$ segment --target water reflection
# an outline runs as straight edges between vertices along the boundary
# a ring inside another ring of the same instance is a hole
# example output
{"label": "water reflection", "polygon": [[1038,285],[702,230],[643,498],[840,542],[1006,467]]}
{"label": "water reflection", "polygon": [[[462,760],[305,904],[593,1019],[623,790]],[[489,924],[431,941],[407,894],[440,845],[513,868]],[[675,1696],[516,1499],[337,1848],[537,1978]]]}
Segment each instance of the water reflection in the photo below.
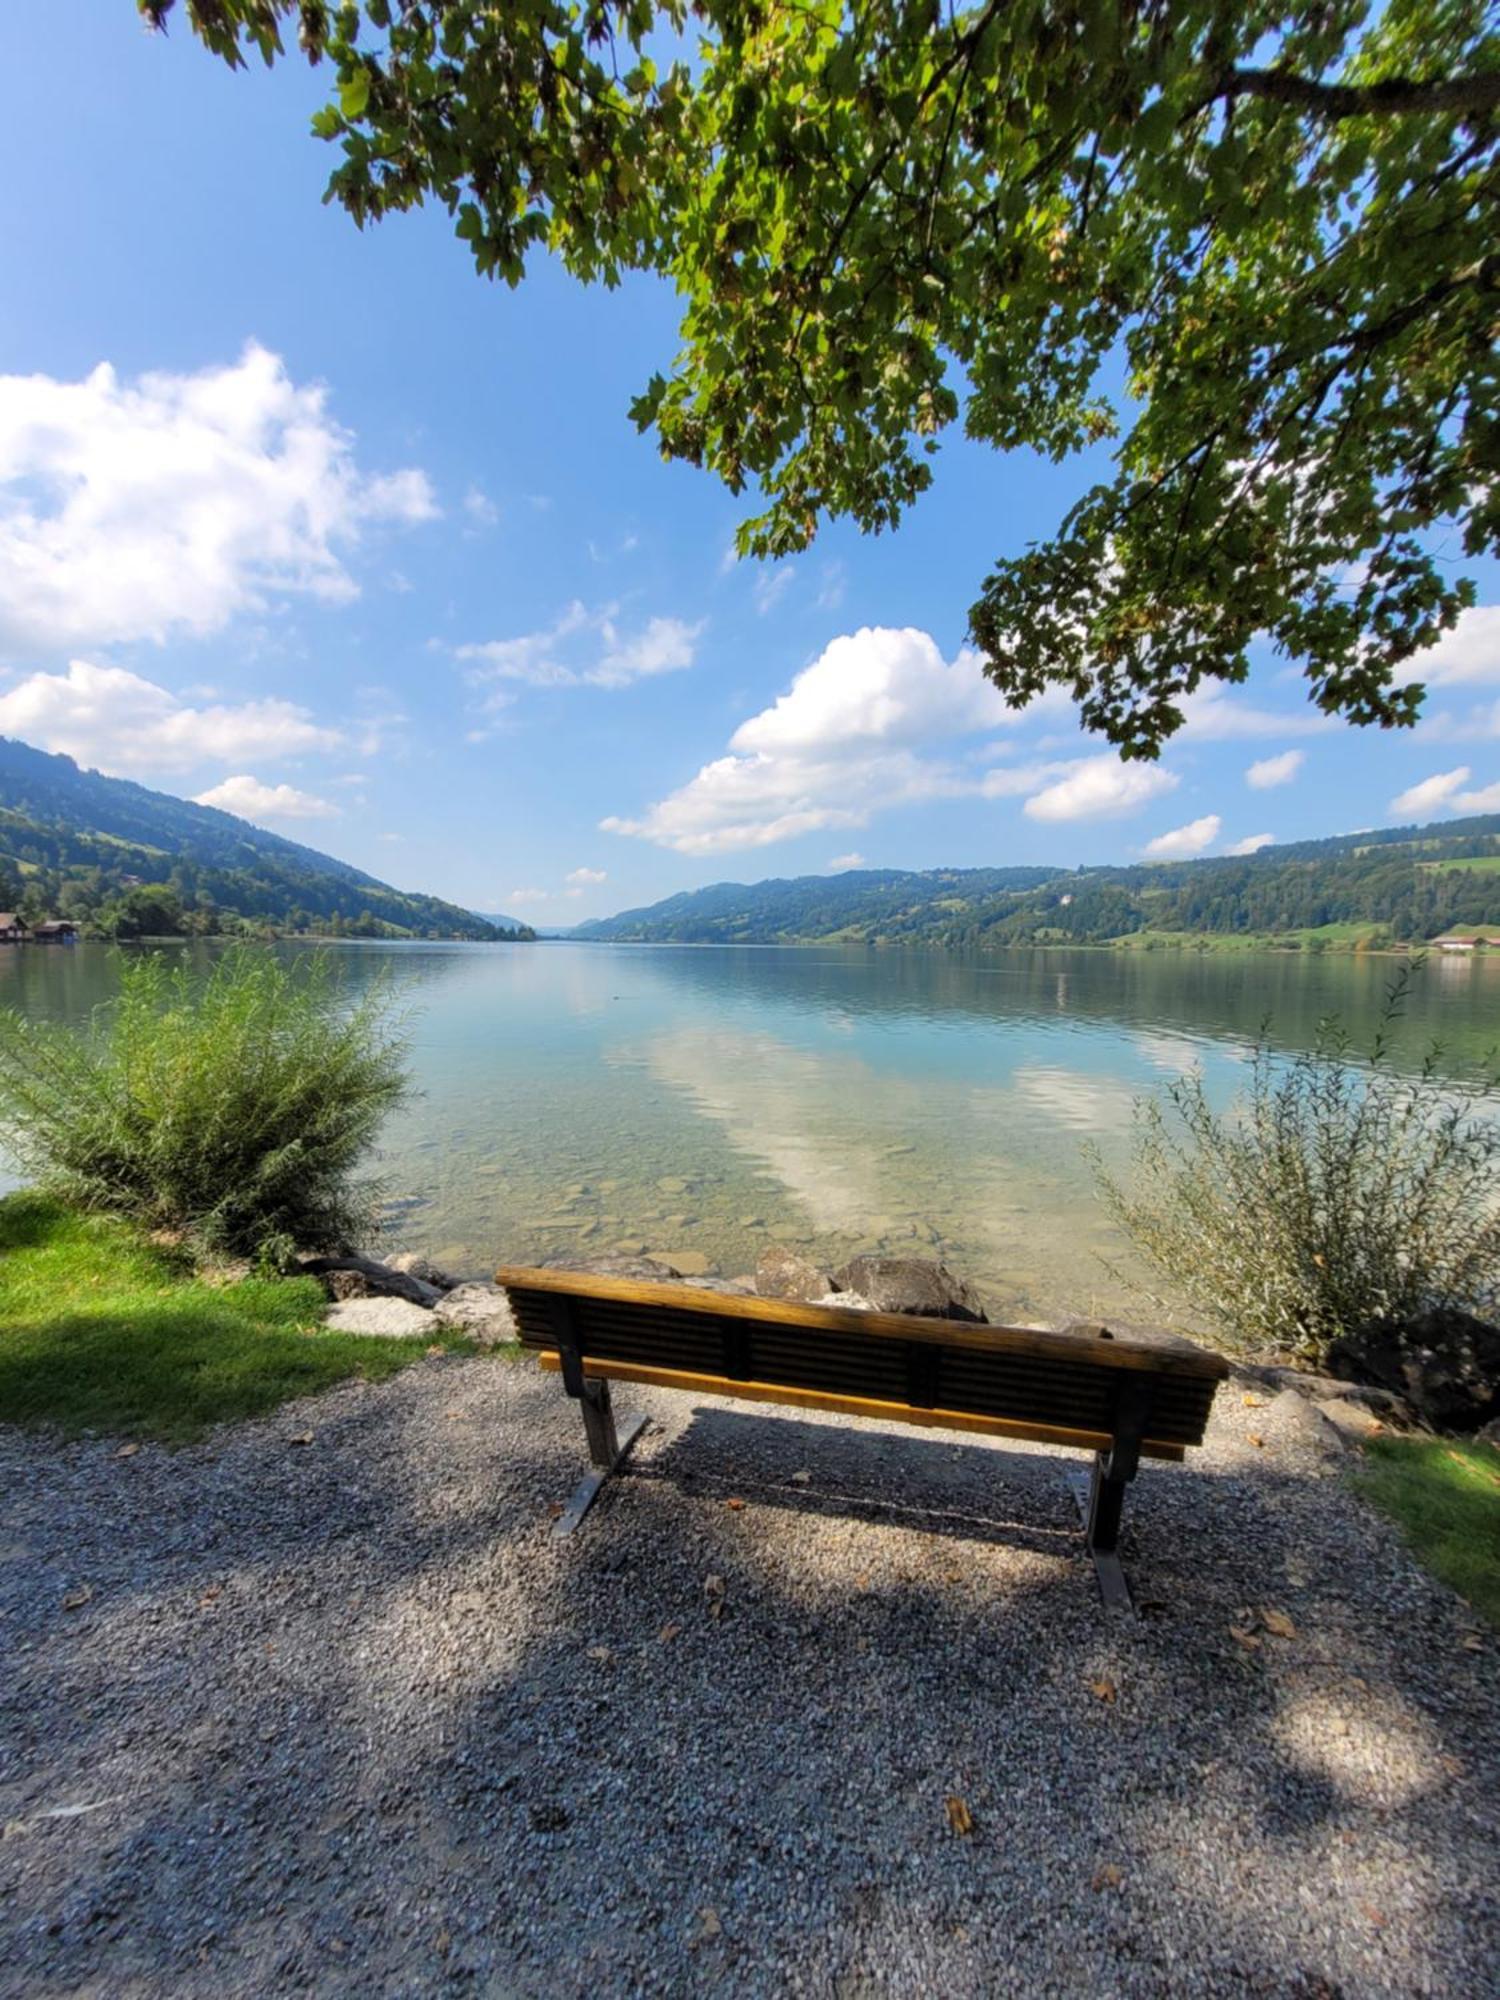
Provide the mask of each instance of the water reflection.
{"label": "water reflection", "polygon": [[[1123,1159],[1134,1096],[1200,1065],[1216,1100],[1232,1093],[1262,1021],[1283,1051],[1308,1047],[1323,1016],[1340,1012],[1360,1042],[1372,1036],[1394,961],[1215,954],[1044,952],[974,957],[852,949],[626,948],[561,944],[524,948],[428,945],[339,947],[351,984],[385,976],[412,1007],[417,1096],[389,1125],[383,1162],[398,1200],[402,1240],[475,1270],[501,1260],[641,1246],[732,1273],[749,1268],[766,1242],[780,1238],[834,1260],[866,1247],[943,1254],[1006,1310],[1033,1316],[1120,1309],[1130,1258],[1096,1203],[1081,1141],[1095,1141],[1109,1162]],[[1477,1067],[1500,1028],[1500,956],[1432,964],[1414,991],[1397,1048],[1413,1066],[1434,1038],[1456,1073]],[[116,960],[102,946],[0,949],[0,999],[49,1017],[79,1021],[114,989]]]}

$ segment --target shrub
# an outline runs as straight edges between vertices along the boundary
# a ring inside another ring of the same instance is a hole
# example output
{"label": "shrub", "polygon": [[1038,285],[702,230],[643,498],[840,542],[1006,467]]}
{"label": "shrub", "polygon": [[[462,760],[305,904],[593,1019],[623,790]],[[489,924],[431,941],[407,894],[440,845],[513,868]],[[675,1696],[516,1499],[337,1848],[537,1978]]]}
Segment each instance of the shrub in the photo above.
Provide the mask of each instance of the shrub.
{"label": "shrub", "polygon": [[1466,1092],[1439,1078],[1433,1050],[1417,1074],[1401,1074],[1393,1065],[1390,1034],[1414,968],[1407,968],[1392,986],[1373,1049],[1361,1058],[1336,1020],[1323,1023],[1313,1048],[1289,1061],[1275,1056],[1264,1028],[1254,1048],[1248,1088],[1224,1114],[1212,1109],[1199,1071],[1176,1080],[1160,1095],[1138,1102],[1134,1173],[1127,1187],[1095,1165],[1107,1205],[1151,1263],[1191,1305],[1219,1324],[1230,1346],[1281,1349],[1321,1365],[1332,1340],[1376,1325],[1404,1326],[1429,1309],[1452,1307],[1486,1316],[1500,1307],[1500,1129],[1491,1085]]}
{"label": "shrub", "polygon": [[159,953],[121,959],[121,992],[82,1030],[0,1013],[0,1111],[9,1148],[30,1179],[78,1206],[126,1215],[149,1227],[182,1231],[201,1250],[279,1262],[297,1248],[325,1249],[356,1242],[372,1227],[379,1188],[355,1175],[386,1114],[405,1095],[405,1039],[382,986],[348,1004],[329,958],[319,953],[288,966],[262,947],[236,946],[204,973],[176,966]]}

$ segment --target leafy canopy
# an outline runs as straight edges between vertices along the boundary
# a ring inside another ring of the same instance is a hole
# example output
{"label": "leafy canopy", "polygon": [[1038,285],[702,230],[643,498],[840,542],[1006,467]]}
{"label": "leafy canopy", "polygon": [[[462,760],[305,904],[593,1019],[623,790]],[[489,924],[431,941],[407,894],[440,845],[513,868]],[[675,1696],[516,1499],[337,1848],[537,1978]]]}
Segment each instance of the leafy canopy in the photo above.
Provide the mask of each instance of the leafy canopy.
{"label": "leafy canopy", "polygon": [[[360,225],[432,197],[447,205],[481,272],[519,283],[530,251],[544,245],[581,278],[614,283],[629,268],[665,273],[683,297],[683,350],[632,409],[662,448],[762,497],[738,536],[742,553],[778,557],[805,547],[828,516],[885,529],[926,489],[943,429],[1059,458],[1111,439],[1111,465],[1046,540],[995,564],[969,617],[989,675],[1018,706],[1059,682],[1125,755],[1155,756],[1202,680],[1241,681],[1255,633],[1304,666],[1317,705],[1359,723],[1410,725],[1423,695],[1404,673],[1474,597],[1452,562],[1500,549],[1500,432],[1494,335],[1500,306],[1500,37],[1482,0],[1001,0],[950,12],[930,0],[782,0],[506,0],[184,0],[193,29],[226,61],[277,57],[293,21],[307,56],[333,64],[338,88],[313,127],[343,149],[329,189]],[[138,0],[159,27],[175,0]]]}

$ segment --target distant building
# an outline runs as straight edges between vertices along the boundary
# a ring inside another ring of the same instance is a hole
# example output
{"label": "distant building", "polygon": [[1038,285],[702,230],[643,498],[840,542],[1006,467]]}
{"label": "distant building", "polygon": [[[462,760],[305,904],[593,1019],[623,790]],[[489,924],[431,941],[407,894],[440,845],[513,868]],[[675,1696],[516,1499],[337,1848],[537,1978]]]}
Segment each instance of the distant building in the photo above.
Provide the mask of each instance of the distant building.
{"label": "distant building", "polygon": [[1500,931],[1492,932],[1477,931],[1473,933],[1446,933],[1432,940],[1432,947],[1441,951],[1454,953],[1471,952],[1479,946],[1500,947]]}
{"label": "distant building", "polygon": [[0,942],[11,943],[19,943],[27,940],[31,934],[19,916],[14,913],[0,912]]}
{"label": "distant building", "polygon": [[47,920],[38,924],[34,934],[37,941],[70,944],[76,943],[78,936],[78,927],[72,922],[65,920]]}

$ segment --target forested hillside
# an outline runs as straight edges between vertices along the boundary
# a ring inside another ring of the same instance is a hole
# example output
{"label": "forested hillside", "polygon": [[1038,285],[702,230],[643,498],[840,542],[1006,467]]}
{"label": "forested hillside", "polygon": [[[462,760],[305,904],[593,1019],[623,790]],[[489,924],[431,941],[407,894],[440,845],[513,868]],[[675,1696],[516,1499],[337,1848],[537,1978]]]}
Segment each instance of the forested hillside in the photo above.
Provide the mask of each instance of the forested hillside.
{"label": "forested hillside", "polygon": [[1252,856],[1121,867],[871,871],[767,881],[754,885],[720,884],[579,927],[577,936],[618,941],[759,942],[831,940],[983,946],[1043,943],[1119,943],[1191,935],[1207,938],[1274,937],[1309,948],[1425,941],[1449,928],[1500,927],[1500,814],[1424,827],[1389,829],[1271,848]]}
{"label": "forested hillside", "polygon": [[89,933],[114,936],[275,932],[379,937],[530,938],[527,927],[504,929],[438,898],[398,890],[353,867],[223,812],[80,769],[73,760],[0,737],[0,907],[19,910],[31,923],[45,916],[69,917]]}

